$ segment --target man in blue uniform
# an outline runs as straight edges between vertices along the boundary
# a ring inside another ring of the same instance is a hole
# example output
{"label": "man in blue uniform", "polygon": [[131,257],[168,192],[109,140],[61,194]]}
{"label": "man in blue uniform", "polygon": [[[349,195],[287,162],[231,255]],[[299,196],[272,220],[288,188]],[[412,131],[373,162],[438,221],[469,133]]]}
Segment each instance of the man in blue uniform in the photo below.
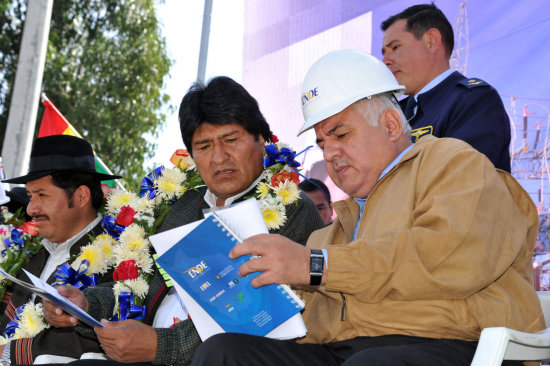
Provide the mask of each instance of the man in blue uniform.
{"label": "man in blue uniform", "polygon": [[390,69],[400,84],[405,86],[408,97],[399,102],[413,130],[412,136],[413,142],[424,135],[431,134],[438,137],[454,137],[465,141],[487,156],[497,168],[510,172],[509,144],[510,140],[510,122],[497,91],[484,81],[476,78],[467,78],[462,74],[451,69],[449,61],[454,45],[454,37],[452,28],[445,16],[434,4],[412,6],[382,22],[381,27],[384,32],[383,47],[383,61]]}

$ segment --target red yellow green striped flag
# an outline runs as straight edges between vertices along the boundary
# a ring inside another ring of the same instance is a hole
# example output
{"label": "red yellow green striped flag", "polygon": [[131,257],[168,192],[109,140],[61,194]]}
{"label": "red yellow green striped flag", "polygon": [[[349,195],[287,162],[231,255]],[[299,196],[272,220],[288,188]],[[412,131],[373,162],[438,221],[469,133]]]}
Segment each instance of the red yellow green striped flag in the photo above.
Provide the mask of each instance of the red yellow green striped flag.
{"label": "red yellow green striped flag", "polygon": [[[42,102],[45,107],[45,110],[42,118],[38,136],[41,137],[53,135],[70,135],[82,138],[82,137],[59,111],[49,99],[43,94],[42,97]],[[110,170],[96,154],[95,159],[96,171],[101,173],[113,175],[113,174]],[[124,189],[120,183],[116,180],[110,180],[108,181],[102,181],[101,184],[106,184],[112,188],[117,187]]]}

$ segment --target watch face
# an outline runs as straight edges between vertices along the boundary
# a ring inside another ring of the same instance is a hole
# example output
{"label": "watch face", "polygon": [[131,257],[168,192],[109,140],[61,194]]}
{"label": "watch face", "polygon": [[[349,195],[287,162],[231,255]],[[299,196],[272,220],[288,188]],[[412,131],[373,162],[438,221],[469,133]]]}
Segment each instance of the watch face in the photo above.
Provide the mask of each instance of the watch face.
{"label": "watch face", "polygon": [[311,259],[310,268],[310,272],[317,273],[322,273],[323,271],[324,262],[323,258],[312,257]]}

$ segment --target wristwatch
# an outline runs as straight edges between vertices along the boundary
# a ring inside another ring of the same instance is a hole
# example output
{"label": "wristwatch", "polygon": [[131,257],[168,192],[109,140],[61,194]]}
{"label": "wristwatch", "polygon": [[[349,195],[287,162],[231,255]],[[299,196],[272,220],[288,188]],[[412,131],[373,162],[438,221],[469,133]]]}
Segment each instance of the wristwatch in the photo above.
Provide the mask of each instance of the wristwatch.
{"label": "wristwatch", "polygon": [[316,249],[311,249],[310,260],[310,286],[318,286],[321,284],[321,280],[323,275],[324,267],[324,256],[322,250]]}

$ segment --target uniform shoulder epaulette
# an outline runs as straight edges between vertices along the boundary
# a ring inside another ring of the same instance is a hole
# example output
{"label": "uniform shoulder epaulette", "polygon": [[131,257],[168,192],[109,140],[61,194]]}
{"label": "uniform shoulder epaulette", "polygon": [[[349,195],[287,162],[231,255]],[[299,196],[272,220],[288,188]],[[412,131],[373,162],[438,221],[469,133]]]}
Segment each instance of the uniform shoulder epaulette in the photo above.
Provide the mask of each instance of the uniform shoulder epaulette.
{"label": "uniform shoulder epaulette", "polygon": [[483,86],[489,86],[489,84],[480,79],[476,78],[467,78],[467,79],[460,80],[458,84],[462,85],[468,88],[473,88]]}

